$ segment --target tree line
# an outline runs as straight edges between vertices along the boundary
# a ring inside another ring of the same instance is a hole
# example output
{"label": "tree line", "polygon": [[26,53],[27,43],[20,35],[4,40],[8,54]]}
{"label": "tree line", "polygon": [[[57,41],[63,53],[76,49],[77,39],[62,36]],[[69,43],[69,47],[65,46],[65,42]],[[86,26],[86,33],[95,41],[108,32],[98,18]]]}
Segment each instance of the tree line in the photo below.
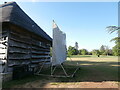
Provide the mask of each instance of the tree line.
{"label": "tree line", "polygon": [[[69,46],[67,52],[68,55],[116,55],[116,53],[112,52],[115,50],[109,49],[109,47],[105,45],[103,45],[99,48],[101,49],[94,49],[91,51],[90,52],[86,49],[81,49],[77,50],[75,47]],[[113,47],[113,49],[114,49],[114,48]]]}

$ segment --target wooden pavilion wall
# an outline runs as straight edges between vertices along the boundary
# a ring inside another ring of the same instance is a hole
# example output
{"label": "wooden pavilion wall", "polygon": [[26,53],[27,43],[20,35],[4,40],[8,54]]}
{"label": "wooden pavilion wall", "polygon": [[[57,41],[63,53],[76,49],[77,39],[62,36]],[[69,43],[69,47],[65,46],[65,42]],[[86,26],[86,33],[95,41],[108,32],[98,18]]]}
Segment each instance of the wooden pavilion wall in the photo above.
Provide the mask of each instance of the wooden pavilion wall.
{"label": "wooden pavilion wall", "polygon": [[[40,65],[46,60],[46,64],[50,65],[50,54],[49,56],[50,50],[50,42],[43,38],[39,36],[37,36],[37,35],[27,31],[27,30],[24,29],[14,25],[9,25],[9,27],[7,33],[8,39],[8,43],[7,54],[4,55],[7,55],[7,61],[8,71],[12,71],[13,67],[15,66],[24,65],[28,65],[32,68],[34,68]],[[5,30],[6,29],[3,29],[3,33]]]}

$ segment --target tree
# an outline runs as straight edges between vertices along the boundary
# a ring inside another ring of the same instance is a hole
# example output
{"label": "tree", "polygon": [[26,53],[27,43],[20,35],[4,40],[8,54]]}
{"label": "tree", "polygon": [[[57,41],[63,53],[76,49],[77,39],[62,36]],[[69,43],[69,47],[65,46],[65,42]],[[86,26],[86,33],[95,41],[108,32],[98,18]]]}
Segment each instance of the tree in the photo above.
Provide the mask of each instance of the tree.
{"label": "tree", "polygon": [[78,55],[79,53],[79,52],[76,48],[75,50],[75,54],[73,55]]}
{"label": "tree", "polygon": [[110,34],[117,31],[117,34],[119,32],[120,28],[120,27],[114,26],[110,26],[106,27],[106,28]]}
{"label": "tree", "polygon": [[108,55],[109,55],[109,47],[107,46],[105,46],[105,54]]}
{"label": "tree", "polygon": [[89,52],[85,49],[81,49],[81,54],[83,55],[87,55],[88,53]]}
{"label": "tree", "polygon": [[120,56],[120,43],[118,43],[120,42],[116,43],[116,45],[112,48],[113,54],[113,55],[118,56]]}
{"label": "tree", "polygon": [[106,47],[105,50],[106,54],[107,53],[108,56],[109,52],[109,46],[105,46]]}
{"label": "tree", "polygon": [[95,49],[93,50],[92,51],[92,55],[100,55],[100,54],[99,50]]}
{"label": "tree", "polygon": [[75,51],[74,52],[74,47],[70,46],[68,48],[68,55],[73,55]]}
{"label": "tree", "polygon": [[113,50],[111,49],[109,49],[109,55],[113,55]]}
{"label": "tree", "polygon": [[79,53],[79,55],[83,55],[80,53],[82,52],[80,48]]}
{"label": "tree", "polygon": [[114,26],[109,26],[105,28],[109,31],[107,32],[111,34],[114,32],[117,32],[118,36],[119,37],[116,37],[110,40],[111,41],[119,42],[120,40],[120,27]]}
{"label": "tree", "polygon": [[[113,54],[116,56],[120,56],[120,35],[117,35],[119,36],[112,39],[111,40],[111,41],[115,41],[115,45],[116,44],[113,48],[112,51],[113,49]],[[106,28],[110,34],[114,32],[117,32],[117,34],[120,34],[120,27],[114,26],[110,26],[106,27]]]}
{"label": "tree", "polygon": [[108,48],[110,47],[106,45],[102,45],[104,48],[104,52],[102,53],[103,52],[99,52],[103,55],[112,55],[112,50]]}
{"label": "tree", "polygon": [[100,48],[100,50],[101,56],[105,51],[105,46],[103,44]]}
{"label": "tree", "polygon": [[89,54],[87,55],[92,55],[92,51],[91,51],[87,53]]}
{"label": "tree", "polygon": [[67,54],[68,52],[68,55],[77,55],[78,53],[78,49],[77,51],[74,47],[70,46],[68,48]]}

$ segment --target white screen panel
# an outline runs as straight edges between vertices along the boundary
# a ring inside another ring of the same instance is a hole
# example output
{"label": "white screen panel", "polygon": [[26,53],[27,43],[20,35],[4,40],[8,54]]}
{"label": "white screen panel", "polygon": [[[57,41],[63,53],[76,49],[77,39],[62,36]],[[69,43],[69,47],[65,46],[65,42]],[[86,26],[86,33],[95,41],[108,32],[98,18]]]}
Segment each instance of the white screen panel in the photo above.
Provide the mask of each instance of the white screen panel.
{"label": "white screen panel", "polygon": [[53,42],[52,55],[52,63],[53,65],[57,65],[63,63],[66,59],[66,34],[61,31],[55,23],[53,23]]}

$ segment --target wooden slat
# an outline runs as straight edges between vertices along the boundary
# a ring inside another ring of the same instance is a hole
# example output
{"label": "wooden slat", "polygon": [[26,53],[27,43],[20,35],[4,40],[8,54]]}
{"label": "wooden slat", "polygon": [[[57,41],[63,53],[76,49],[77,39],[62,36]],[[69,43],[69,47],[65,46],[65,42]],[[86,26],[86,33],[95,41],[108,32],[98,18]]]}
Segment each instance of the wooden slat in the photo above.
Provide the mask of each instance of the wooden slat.
{"label": "wooden slat", "polygon": [[10,40],[9,46],[14,47],[25,48],[27,48],[25,49],[30,48],[30,46],[26,44],[18,42],[16,42],[12,40]]}
{"label": "wooden slat", "polygon": [[20,51],[16,51],[18,50],[14,51],[9,51],[9,53],[17,53],[24,54],[28,54],[28,52]]}
{"label": "wooden slat", "polygon": [[32,63],[31,68],[37,67],[39,65],[37,64],[33,64]]}
{"label": "wooden slat", "polygon": [[[35,63],[31,65],[31,68],[40,67],[40,64],[37,64]],[[51,62],[47,62],[43,65],[49,65],[50,63]],[[42,66],[42,63],[41,64]]]}
{"label": "wooden slat", "polygon": [[45,56],[37,55],[39,56],[32,55],[32,58],[50,58],[50,56],[47,56],[43,55]]}
{"label": "wooden slat", "polygon": [[7,33],[7,30],[3,29],[0,33],[0,34],[3,33]]}
{"label": "wooden slat", "polygon": [[17,35],[15,36],[20,37],[26,39],[31,39],[31,38],[25,35],[21,34],[11,31],[11,33],[10,31],[11,35]]}
{"label": "wooden slat", "polygon": [[38,36],[33,34],[31,34],[32,38],[32,39],[44,42],[45,40]]}
{"label": "wooden slat", "polygon": [[36,50],[37,51],[51,51],[48,49],[37,48],[33,46],[32,45],[32,49]]}
{"label": "wooden slat", "polygon": [[31,62],[34,62],[32,63],[37,62],[35,63],[39,62],[43,62],[46,61],[50,62],[50,59],[36,59],[34,60],[33,58]]}
{"label": "wooden slat", "polygon": [[48,56],[49,52],[37,51],[32,51],[32,54],[47,54]]}
{"label": "wooden slat", "polygon": [[21,54],[15,53],[13,54],[9,54],[9,59],[15,59],[13,60],[18,59],[19,60],[30,59],[30,55],[28,54]]}
{"label": "wooden slat", "polygon": [[15,53],[13,54],[9,54],[9,58],[30,58],[30,55],[28,54],[21,54]]}
{"label": "wooden slat", "polygon": [[21,46],[15,45],[10,45],[11,48],[16,47],[16,48],[27,49],[31,49],[28,47],[26,48],[25,46]]}
{"label": "wooden slat", "polygon": [[17,33],[21,35],[29,36],[30,34],[30,32],[29,32],[24,29],[19,28],[15,26],[11,25],[11,32]]}
{"label": "wooden slat", "polygon": [[15,50],[19,49],[24,50],[28,50],[29,52],[30,47],[24,46],[12,45],[10,45],[10,49],[15,49],[13,50],[17,49]]}
{"label": "wooden slat", "polygon": [[30,60],[28,59],[24,60],[9,60],[8,64],[9,62],[9,66],[20,65],[25,64],[29,64],[30,62]]}
{"label": "wooden slat", "polygon": [[30,59],[30,57],[9,57],[9,60],[25,60]]}
{"label": "wooden slat", "polygon": [[9,52],[26,52],[26,53],[30,52],[30,50],[25,48],[19,47],[17,47],[13,46],[15,47],[10,47],[9,50]]}
{"label": "wooden slat", "polygon": [[11,38],[15,38],[15,39],[27,42],[31,41],[30,40],[30,38],[25,37],[27,36],[18,35],[20,36],[14,35],[12,33]]}
{"label": "wooden slat", "polygon": [[35,46],[39,48],[48,48],[49,50],[49,48],[46,44],[45,46],[41,43],[45,43],[40,41],[35,40],[34,41],[33,38],[31,43],[34,47]]}
{"label": "wooden slat", "polygon": [[36,43],[33,44],[32,42],[32,46],[39,48],[48,49],[51,47],[40,46],[35,44]]}
{"label": "wooden slat", "polygon": [[[13,63],[15,64],[10,64],[7,66],[12,67],[22,65],[23,65],[25,64],[17,63]],[[27,63],[26,62],[26,64],[27,64]]]}
{"label": "wooden slat", "polygon": [[17,42],[19,42],[24,43],[30,45],[30,42],[17,39],[16,39],[12,37],[9,39]]}

